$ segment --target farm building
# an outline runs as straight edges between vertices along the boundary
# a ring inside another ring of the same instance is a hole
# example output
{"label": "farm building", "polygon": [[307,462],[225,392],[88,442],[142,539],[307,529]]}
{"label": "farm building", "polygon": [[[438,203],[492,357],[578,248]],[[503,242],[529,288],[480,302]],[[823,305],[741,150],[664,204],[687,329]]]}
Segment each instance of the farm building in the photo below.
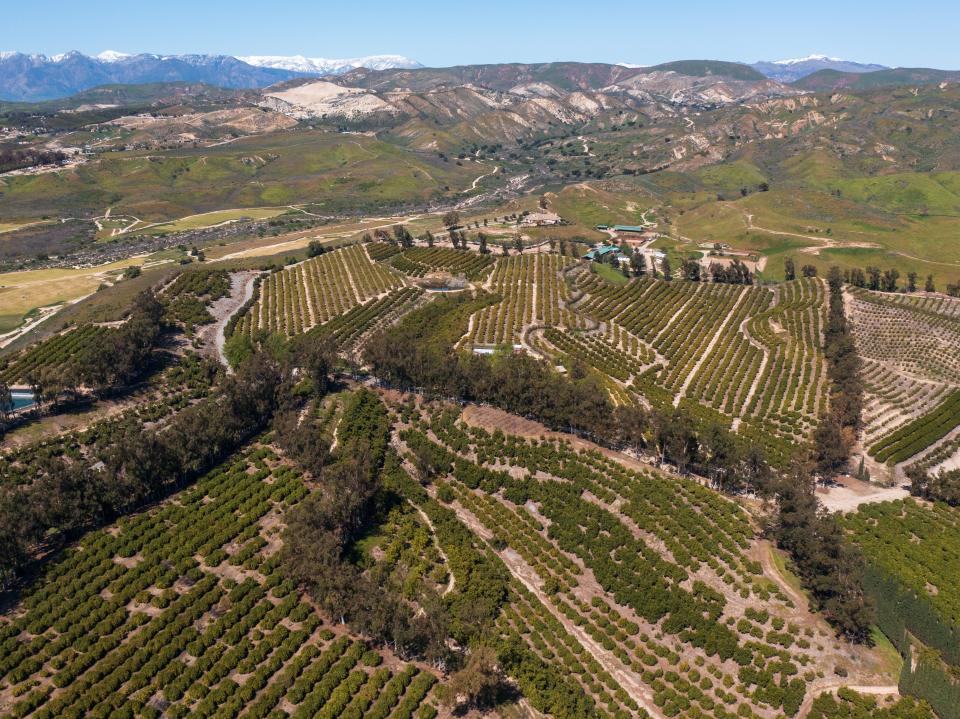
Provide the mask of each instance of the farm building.
{"label": "farm building", "polygon": [[608,231],[630,233],[636,233],[638,234],[646,232],[648,228],[637,225],[615,225],[599,224],[594,227],[599,231]]}
{"label": "farm building", "polygon": [[631,259],[628,255],[621,252],[619,247],[613,246],[598,246],[593,249],[584,255],[584,259],[591,261],[602,262],[610,264],[612,259],[620,265],[629,265]]}
{"label": "farm building", "polygon": [[584,259],[595,261],[604,261],[612,253],[620,253],[619,247],[611,245],[608,246],[602,245],[591,250],[584,255]]}
{"label": "farm building", "polygon": [[561,217],[554,213],[546,211],[534,212],[525,215],[521,220],[521,226],[525,226],[529,227],[536,226],[551,226],[561,224],[563,221]]}

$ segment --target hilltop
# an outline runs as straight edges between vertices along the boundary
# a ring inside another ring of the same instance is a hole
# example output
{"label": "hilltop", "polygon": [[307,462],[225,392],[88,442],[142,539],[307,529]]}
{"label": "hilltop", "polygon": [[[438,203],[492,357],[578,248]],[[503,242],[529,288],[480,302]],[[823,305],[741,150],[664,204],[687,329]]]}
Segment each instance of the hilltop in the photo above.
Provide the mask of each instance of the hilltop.
{"label": "hilltop", "polygon": [[825,92],[840,90],[856,91],[876,88],[909,85],[923,85],[950,82],[955,83],[960,81],[960,71],[949,71],[927,68],[897,68],[865,72],[845,72],[835,69],[823,69],[809,75],[793,83],[792,86],[806,91]]}

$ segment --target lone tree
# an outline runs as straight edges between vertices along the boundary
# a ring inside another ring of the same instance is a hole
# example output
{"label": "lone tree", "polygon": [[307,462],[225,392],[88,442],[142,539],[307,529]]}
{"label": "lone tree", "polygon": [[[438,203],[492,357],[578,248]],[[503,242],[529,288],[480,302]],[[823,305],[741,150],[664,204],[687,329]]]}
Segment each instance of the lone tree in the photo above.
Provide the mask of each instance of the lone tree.
{"label": "lone tree", "polygon": [[460,222],[460,216],[458,212],[452,209],[443,215],[442,220],[443,225],[449,230],[458,226]]}
{"label": "lone tree", "polygon": [[925,292],[931,292],[931,293],[936,291],[934,282],[932,274],[927,276],[925,284]]}
{"label": "lone tree", "polygon": [[486,233],[482,231],[478,233],[478,237],[479,251],[481,254],[485,254],[489,253],[488,244],[488,237]]}
{"label": "lone tree", "polygon": [[502,685],[502,675],[497,665],[497,658],[494,649],[481,645],[472,650],[464,668],[452,675],[445,689],[444,704],[451,708],[463,705],[470,707],[488,707],[495,704]]}
{"label": "lone tree", "polygon": [[663,279],[668,281],[672,279],[672,268],[669,259],[669,257],[665,256],[661,264],[661,267],[663,275]]}
{"label": "lone tree", "polygon": [[684,278],[691,281],[699,282],[701,278],[701,265],[694,259],[685,259],[682,264],[681,271]]}
{"label": "lone tree", "polygon": [[786,257],[784,264],[784,273],[786,281],[791,281],[796,279],[796,271],[794,261],[791,257]]}
{"label": "lone tree", "polygon": [[522,238],[520,234],[515,234],[513,238],[513,246],[518,252],[522,254],[524,247]]}

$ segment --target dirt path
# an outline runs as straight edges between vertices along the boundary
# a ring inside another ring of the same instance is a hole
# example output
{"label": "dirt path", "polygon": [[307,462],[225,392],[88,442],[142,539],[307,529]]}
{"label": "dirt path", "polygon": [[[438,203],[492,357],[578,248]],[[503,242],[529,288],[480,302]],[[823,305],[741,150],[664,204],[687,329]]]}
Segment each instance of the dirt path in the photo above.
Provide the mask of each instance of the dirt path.
{"label": "dirt path", "polygon": [[[651,689],[642,683],[639,676],[624,666],[614,653],[607,650],[601,645],[582,627],[577,625],[555,607],[541,588],[543,581],[521,556],[509,548],[497,553],[512,575],[526,587],[550,613],[619,684],[627,693],[655,719],[667,719],[654,702]],[[460,520],[466,524],[476,535],[489,540],[492,536],[485,526],[470,512],[457,502],[451,505]]]}
{"label": "dirt path", "polygon": [[[407,500],[417,512],[426,525],[429,527],[434,543],[438,551],[443,558],[449,570],[450,565],[449,560],[439,543],[436,536],[436,531],[428,515],[417,505],[411,500]],[[455,577],[452,571],[448,571],[449,575],[448,582],[440,596],[445,596],[455,589]]]}
{"label": "dirt path", "polygon": [[209,309],[215,320],[214,324],[205,326],[197,332],[205,347],[215,350],[215,355],[226,368],[228,372],[232,371],[224,353],[225,337],[225,328],[231,317],[248,301],[252,298],[255,278],[262,273],[254,271],[233,273],[231,277],[231,291],[229,295],[213,302]]}
{"label": "dirt path", "polygon": [[[0,348],[5,347],[23,335],[26,334],[63,308],[66,304],[58,304],[38,309],[38,316],[25,324],[3,335],[0,335]],[[74,304],[90,296],[90,293],[71,302],[70,304]]]}
{"label": "dirt path", "polygon": [[[741,405],[745,413],[747,411],[753,398],[758,390],[769,360],[770,356],[769,350],[755,339],[748,331],[747,326],[751,318],[747,318],[741,324],[741,330],[751,344],[762,352],[762,359],[749,389]],[[732,421],[731,430],[737,433],[743,417],[739,416]]]}
{"label": "dirt path", "polygon": [[579,135],[577,139],[581,141],[583,146],[583,153],[589,157],[595,157],[595,154],[590,151],[588,144],[586,140],[583,135]]}
{"label": "dirt path", "polygon": [[492,171],[481,175],[474,179],[470,188],[471,191],[476,189],[479,182],[485,178],[491,176],[495,174],[500,170],[499,166],[495,166]]}
{"label": "dirt path", "polygon": [[[839,240],[832,238],[786,231],[775,230],[757,225],[753,223],[753,215],[738,207],[746,219],[747,228],[773,235],[803,238],[820,243],[819,247],[806,247],[799,249],[800,253],[818,255],[822,249],[840,248],[860,248],[883,249],[883,246],[876,242],[857,240]],[[953,267],[960,266],[960,263],[936,261],[908,254],[898,250],[891,250],[894,254],[925,263]]]}
{"label": "dirt path", "polygon": [[747,228],[760,231],[769,234],[781,236],[796,237],[814,241],[821,243],[821,247],[800,248],[800,252],[805,252],[809,254],[817,254],[821,249],[830,248],[870,248],[879,249],[883,247],[875,242],[855,240],[856,241],[838,240],[832,238],[786,231],[775,230],[757,225],[753,223],[753,215],[740,208],[746,220]]}
{"label": "dirt path", "polygon": [[806,596],[789,584],[778,569],[773,557],[774,547],[769,543],[762,540],[758,542],[757,559],[761,565],[764,575],[772,580],[778,587],[794,604],[798,610],[808,607],[808,600]]}

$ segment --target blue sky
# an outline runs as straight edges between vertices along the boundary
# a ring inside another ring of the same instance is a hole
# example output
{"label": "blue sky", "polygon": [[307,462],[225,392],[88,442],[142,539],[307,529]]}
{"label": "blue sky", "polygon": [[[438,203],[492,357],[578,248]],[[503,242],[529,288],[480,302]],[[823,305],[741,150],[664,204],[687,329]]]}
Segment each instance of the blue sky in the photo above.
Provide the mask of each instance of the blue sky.
{"label": "blue sky", "polygon": [[789,58],[817,53],[896,66],[929,66],[960,70],[960,2],[918,0],[908,3],[881,0],[869,3],[814,0],[796,3],[750,2],[729,3],[688,0],[684,3],[596,0],[539,2],[491,0],[356,1],[260,0],[102,0],[0,0],[3,50],[55,53],[73,49],[92,54],[107,49],[129,52],[255,54],[302,54],[310,56],[344,57],[384,53],[400,53],[432,66],[485,62],[570,60],[651,64],[678,59],[703,58],[748,61]]}

